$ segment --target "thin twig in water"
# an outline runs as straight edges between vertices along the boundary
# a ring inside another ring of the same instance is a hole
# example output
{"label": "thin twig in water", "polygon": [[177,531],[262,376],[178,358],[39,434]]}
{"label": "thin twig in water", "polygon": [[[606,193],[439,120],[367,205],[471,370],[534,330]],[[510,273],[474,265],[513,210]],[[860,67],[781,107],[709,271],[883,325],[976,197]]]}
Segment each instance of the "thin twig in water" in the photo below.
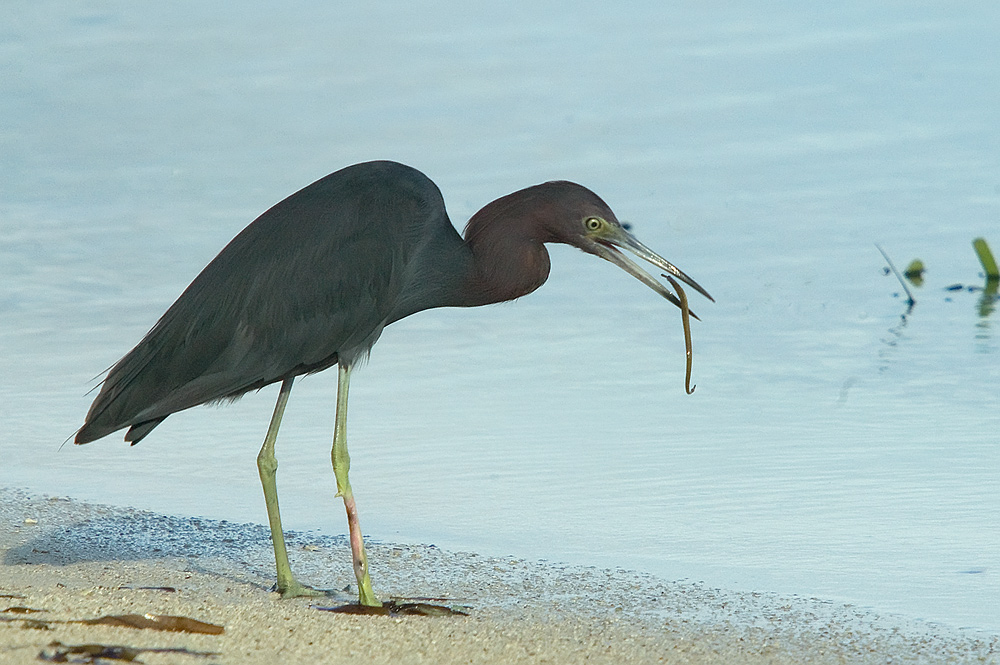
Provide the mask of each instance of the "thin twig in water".
{"label": "thin twig in water", "polygon": [[894,273],[907,295],[907,303],[911,308],[915,305],[915,301],[903,278],[885,251],[877,244],[874,245],[883,256],[892,272]]}

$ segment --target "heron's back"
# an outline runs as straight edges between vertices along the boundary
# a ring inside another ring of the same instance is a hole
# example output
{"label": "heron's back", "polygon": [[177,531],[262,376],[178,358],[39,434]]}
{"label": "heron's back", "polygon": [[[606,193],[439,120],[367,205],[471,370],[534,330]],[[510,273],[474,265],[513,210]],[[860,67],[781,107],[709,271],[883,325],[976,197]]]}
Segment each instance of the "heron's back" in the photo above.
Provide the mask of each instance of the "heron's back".
{"label": "heron's back", "polygon": [[370,162],[349,167],[324,178],[281,201],[244,229],[195,279],[140,343],[111,369],[75,440],[80,444],[130,426],[126,439],[135,443],[171,413],[216,400],[233,398],[291,376],[322,370],[340,361],[351,362],[369,350],[387,323],[418,310],[448,304],[451,274],[433,267],[435,255],[443,251],[462,254],[462,241],[448,220],[439,189],[419,171],[393,162]]}

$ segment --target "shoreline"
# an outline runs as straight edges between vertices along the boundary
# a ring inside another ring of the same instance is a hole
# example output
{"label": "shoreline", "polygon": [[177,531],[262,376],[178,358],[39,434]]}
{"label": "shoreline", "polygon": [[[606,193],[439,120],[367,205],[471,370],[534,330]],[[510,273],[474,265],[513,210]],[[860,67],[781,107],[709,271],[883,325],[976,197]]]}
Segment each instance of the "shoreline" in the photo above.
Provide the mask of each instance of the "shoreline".
{"label": "shoreline", "polygon": [[[273,555],[266,526],[170,516],[32,495],[19,490],[0,489],[0,662],[35,663],[51,643],[123,645],[140,649],[138,660],[148,663],[386,662],[597,663],[802,663],[987,663],[1000,662],[1000,636],[881,616],[869,610],[823,600],[711,589],[699,584],[668,582],[644,574],[443,551],[436,547],[370,542],[367,549],[379,597],[448,599],[441,604],[468,606],[469,616],[349,616],[316,609],[343,603],[335,598],[282,600],[269,590],[273,582]],[[294,570],[303,582],[341,590],[353,582],[346,538],[291,532],[286,537]],[[69,623],[122,614],[176,615],[223,626],[225,633],[213,635]]]}

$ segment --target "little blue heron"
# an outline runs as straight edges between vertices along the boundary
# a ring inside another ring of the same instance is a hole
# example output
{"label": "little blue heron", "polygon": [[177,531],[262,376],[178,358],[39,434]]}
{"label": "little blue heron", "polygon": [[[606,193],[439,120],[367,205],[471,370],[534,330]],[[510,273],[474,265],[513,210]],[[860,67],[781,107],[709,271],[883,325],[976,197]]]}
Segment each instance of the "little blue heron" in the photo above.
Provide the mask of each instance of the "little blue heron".
{"label": "little blue heron", "polygon": [[323,178],[274,205],[244,229],[202,271],[136,346],[111,368],[74,441],[84,445],[126,427],[125,442],[138,443],[169,415],[205,403],[231,399],[280,381],[277,403],[257,460],[275,552],[278,591],[285,597],[322,593],[295,580],[288,561],[278,507],[274,443],[294,378],[338,365],[338,388],[332,458],[338,493],[346,507],[354,568],[361,605],[380,605],[371,586],[357,510],[348,477],[350,461],[345,439],[349,380],[353,364],[368,353],[385,326],[420,311],[440,307],[470,307],[512,300],[534,291],[546,281],[551,264],[544,243],[566,243],[618,265],[679,307],[679,298],[617,249],[626,249],[710,297],[702,287],[627,232],[603,200],[583,186],[567,181],[548,182],[521,190],[488,203],[469,220],[462,238],[450,222],[439,188],[421,172],[396,162],[378,161],[352,165]]}

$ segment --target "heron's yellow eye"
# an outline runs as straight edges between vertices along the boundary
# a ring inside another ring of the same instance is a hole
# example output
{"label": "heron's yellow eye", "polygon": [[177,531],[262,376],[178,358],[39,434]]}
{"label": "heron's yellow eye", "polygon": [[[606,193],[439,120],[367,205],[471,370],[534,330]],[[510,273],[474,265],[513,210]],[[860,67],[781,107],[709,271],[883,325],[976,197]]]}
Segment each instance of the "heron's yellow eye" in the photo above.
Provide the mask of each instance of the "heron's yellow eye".
{"label": "heron's yellow eye", "polygon": [[604,220],[598,217],[588,217],[584,222],[585,228],[590,232],[594,232],[598,230],[605,224]]}

